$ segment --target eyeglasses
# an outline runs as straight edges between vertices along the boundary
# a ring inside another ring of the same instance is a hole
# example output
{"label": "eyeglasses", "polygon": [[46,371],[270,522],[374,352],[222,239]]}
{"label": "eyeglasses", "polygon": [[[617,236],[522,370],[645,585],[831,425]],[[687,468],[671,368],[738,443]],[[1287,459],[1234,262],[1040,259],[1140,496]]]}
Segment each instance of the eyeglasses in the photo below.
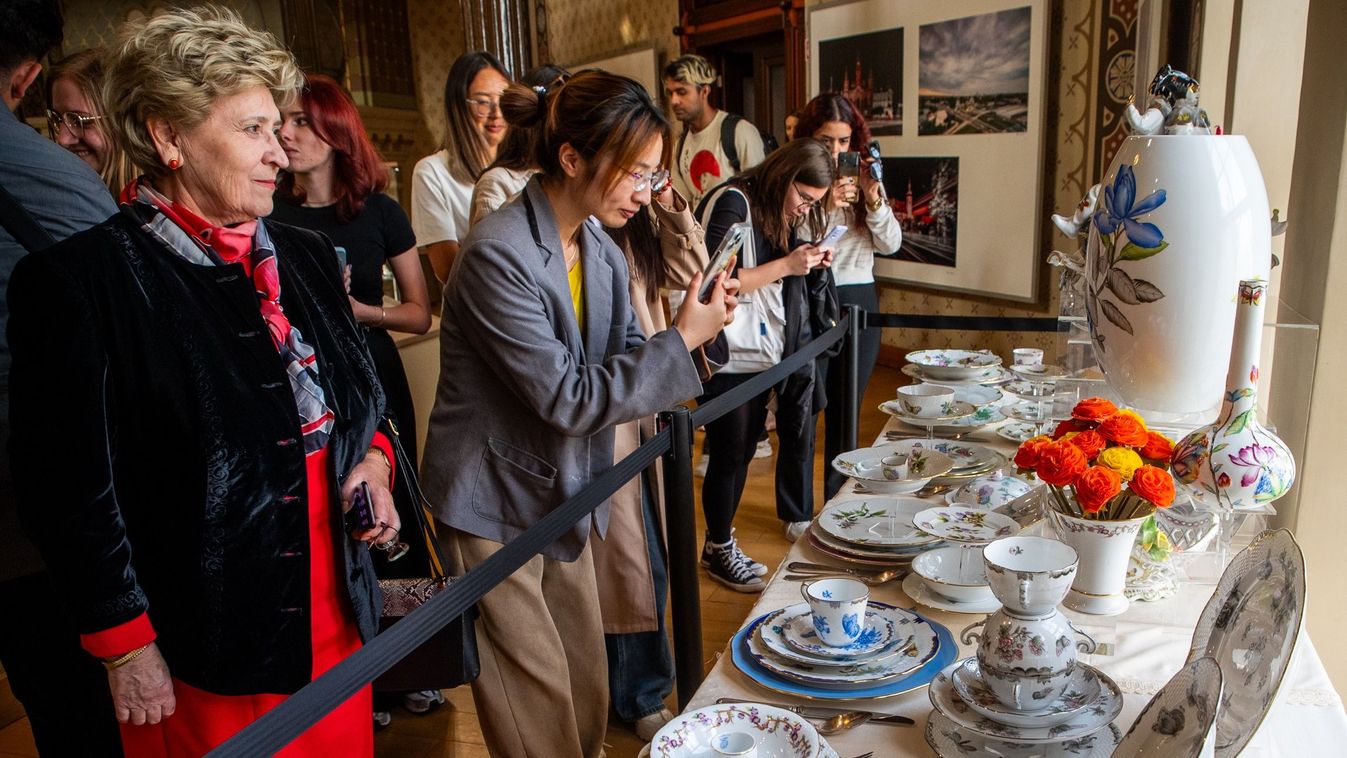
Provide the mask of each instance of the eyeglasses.
{"label": "eyeglasses", "polygon": [[59,134],[60,128],[63,124],[70,130],[71,134],[78,138],[82,137],[84,129],[92,122],[106,118],[99,115],[88,115],[72,112],[58,113],[48,109],[47,114],[48,124],[53,140]]}
{"label": "eyeglasses", "polygon": [[792,188],[801,201],[795,205],[794,210],[798,212],[804,212],[809,210],[818,205],[823,196],[815,199],[800,189],[798,183],[792,182]]}
{"label": "eyeglasses", "polygon": [[487,117],[500,108],[500,102],[499,98],[468,98],[466,100],[473,114],[478,117]]}
{"label": "eyeglasses", "polygon": [[654,195],[662,191],[667,184],[670,177],[670,171],[666,169],[656,169],[646,172],[628,172],[628,176],[633,182],[633,192],[642,192],[649,188]]}

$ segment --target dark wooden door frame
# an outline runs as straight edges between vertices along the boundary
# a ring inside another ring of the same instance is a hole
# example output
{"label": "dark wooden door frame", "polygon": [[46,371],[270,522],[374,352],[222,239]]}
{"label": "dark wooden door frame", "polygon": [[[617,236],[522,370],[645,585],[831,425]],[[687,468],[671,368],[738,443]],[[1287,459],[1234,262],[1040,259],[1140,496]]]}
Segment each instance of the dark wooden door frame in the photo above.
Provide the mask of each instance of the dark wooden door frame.
{"label": "dark wooden door frame", "polygon": [[698,48],[779,32],[783,35],[786,70],[787,113],[794,112],[805,104],[805,55],[804,0],[735,0],[706,4],[699,0],[680,0],[680,24],[672,30],[680,39],[681,52],[696,52]]}

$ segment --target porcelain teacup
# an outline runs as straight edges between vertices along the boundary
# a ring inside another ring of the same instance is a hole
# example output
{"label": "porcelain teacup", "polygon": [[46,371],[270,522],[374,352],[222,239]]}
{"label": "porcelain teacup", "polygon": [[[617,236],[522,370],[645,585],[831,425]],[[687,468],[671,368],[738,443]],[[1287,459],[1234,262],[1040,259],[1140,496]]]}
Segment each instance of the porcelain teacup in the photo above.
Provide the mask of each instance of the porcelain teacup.
{"label": "porcelain teacup", "polygon": [[714,755],[729,758],[755,758],[757,754],[757,739],[752,735],[746,732],[735,731],[716,734],[711,741],[711,747]]}
{"label": "porcelain teacup", "polygon": [[1037,348],[1016,348],[1012,350],[1013,361],[1013,365],[1021,366],[1042,364],[1044,355],[1044,350]]}
{"label": "porcelain teacup", "polygon": [[1078,567],[1078,555],[1072,547],[1060,541],[1034,536],[1014,536],[990,542],[983,550],[983,559],[987,578],[995,596],[1010,613],[1022,616],[1041,616],[1053,610],[1066,597]]}
{"label": "porcelain teacup", "polygon": [[825,645],[841,648],[856,642],[864,629],[869,590],[868,586],[858,580],[840,577],[829,577],[802,584],[800,591],[810,608],[812,624],[818,637]]}
{"label": "porcelain teacup", "polygon": [[924,418],[933,418],[950,415],[955,393],[953,388],[930,384],[917,384],[900,387],[897,391],[897,399],[904,412],[912,416]]}

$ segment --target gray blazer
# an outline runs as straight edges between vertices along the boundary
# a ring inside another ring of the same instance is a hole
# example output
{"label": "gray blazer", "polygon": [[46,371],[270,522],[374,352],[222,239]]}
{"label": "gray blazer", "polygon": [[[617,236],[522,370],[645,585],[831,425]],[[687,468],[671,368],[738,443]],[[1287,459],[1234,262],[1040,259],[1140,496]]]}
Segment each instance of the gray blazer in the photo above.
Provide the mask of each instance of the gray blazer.
{"label": "gray blazer", "polygon": [[[702,392],[698,373],[680,335],[671,329],[644,340],[629,299],[629,272],[624,254],[600,228],[585,222],[580,233],[586,332],[581,336],[574,311],[557,227],[549,202],[535,177],[517,199],[476,224],[464,242],[445,290],[441,326],[441,370],[422,463],[423,487],[440,521],[469,534],[504,543],[519,535],[613,464],[613,426],[671,407]],[[550,557],[569,562],[582,552],[592,523],[588,516],[543,552]],[[594,526],[602,537],[608,523],[607,503],[593,513]]]}

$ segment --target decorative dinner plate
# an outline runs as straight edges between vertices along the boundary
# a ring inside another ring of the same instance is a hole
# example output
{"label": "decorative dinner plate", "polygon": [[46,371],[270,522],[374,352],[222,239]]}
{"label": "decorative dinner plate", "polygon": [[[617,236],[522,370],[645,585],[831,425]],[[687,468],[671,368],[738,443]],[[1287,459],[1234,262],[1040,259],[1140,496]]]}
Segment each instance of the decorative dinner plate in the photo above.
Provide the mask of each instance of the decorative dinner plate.
{"label": "decorative dinner plate", "polygon": [[953,388],[954,392],[953,400],[979,406],[991,405],[1003,399],[1004,395],[1000,389],[991,386],[977,385],[961,385]]}
{"label": "decorative dinner plate", "polygon": [[949,674],[961,663],[951,663],[932,680],[929,697],[936,710],[961,726],[979,734],[1018,743],[1049,743],[1081,738],[1103,729],[1117,717],[1123,705],[1122,693],[1112,678],[1078,660],[1076,666],[1084,668],[1099,680],[1101,686],[1097,698],[1068,721],[1050,726],[1030,728],[1013,726],[990,719],[974,710],[957,695]]}
{"label": "decorative dinner plate", "polygon": [[779,623],[781,637],[790,648],[829,661],[839,662],[848,657],[853,662],[886,649],[890,644],[901,640],[895,619],[882,613],[880,609],[867,607],[865,614],[865,624],[858,639],[849,645],[838,647],[824,644],[818,636],[813,623],[811,610],[807,604],[797,604],[784,609],[780,617],[768,623]]}
{"label": "decorative dinner plate", "polygon": [[935,378],[954,379],[968,379],[979,375],[987,370],[1000,367],[1003,359],[987,350],[945,349],[927,349],[907,353],[905,359],[910,363],[918,366],[922,373]]}
{"label": "decorative dinner plate", "polygon": [[921,577],[914,573],[910,573],[903,581],[901,587],[905,594],[915,602],[927,607],[950,612],[985,615],[993,612],[1001,607],[1001,603],[994,596],[983,601],[974,603],[963,603],[953,601],[932,591]]}
{"label": "decorative dinner plate", "polygon": [[[920,553],[943,544],[937,540],[932,542],[923,542],[911,545],[891,546],[874,544],[866,545],[846,542],[827,533],[815,521],[813,529],[825,544],[848,556],[881,560],[910,560]],[[923,501],[923,509],[932,506],[929,502]],[[912,526],[910,515],[907,521],[908,526]]]}
{"label": "decorative dinner plate", "polygon": [[1000,758],[1109,758],[1121,735],[1114,724],[1083,737],[1044,744],[1020,744],[984,736],[961,726],[938,711],[933,711],[929,717],[925,731],[926,742],[940,758],[965,758],[969,756],[996,756]]}
{"label": "decorative dinner plate", "polygon": [[[761,667],[779,677],[793,682],[837,690],[852,690],[871,687],[905,677],[923,665],[912,653],[917,652],[912,634],[902,635],[898,642],[899,654],[876,661],[861,661],[840,665],[806,664],[777,655],[763,642],[763,629],[776,621],[769,619],[763,623],[755,625],[748,636],[747,642],[750,653]],[[937,645],[934,631],[927,628],[932,637],[931,646]],[[931,658],[935,651],[932,647]]]}
{"label": "decorative dinner plate", "polygon": [[1067,370],[1059,365],[1047,364],[1019,364],[1008,367],[1011,372],[1027,380],[1037,382],[1051,382],[1069,375]]}
{"label": "decorative dinner plate", "polygon": [[913,523],[920,530],[950,542],[980,544],[1016,534],[1022,529],[1017,522],[1005,515],[986,510],[964,506],[945,506],[930,508],[914,516]]}
{"label": "decorative dinner plate", "polygon": [[879,409],[883,412],[907,423],[917,426],[947,426],[973,415],[978,411],[978,407],[970,403],[961,401],[953,401],[949,403],[949,413],[941,416],[919,416],[908,413],[897,400],[889,400],[880,404]]}
{"label": "decorative dinner plate", "polygon": [[757,634],[765,646],[775,655],[803,664],[824,667],[835,667],[848,666],[859,663],[879,663],[901,652],[899,643],[903,643],[904,648],[910,641],[910,635],[899,636],[893,619],[880,614],[879,621],[887,625],[889,641],[880,648],[865,655],[844,655],[833,658],[827,658],[797,651],[788,644],[784,635],[783,621],[787,618],[786,609],[782,609],[769,615],[765,622],[757,628]]}
{"label": "decorative dinner plate", "polygon": [[1039,427],[1032,423],[1018,422],[1014,422],[1003,425],[995,431],[1001,437],[1016,443],[1021,443],[1041,433]]}
{"label": "decorative dinner plate", "polygon": [[885,683],[860,689],[840,690],[805,684],[787,679],[763,667],[748,649],[754,626],[766,619],[769,614],[765,614],[737,632],[731,642],[731,661],[736,668],[755,683],[771,691],[808,700],[853,700],[866,699],[875,700],[889,698],[927,686],[940,671],[955,659],[958,647],[950,631],[938,623],[926,621],[936,631],[938,638],[937,652],[934,658],[910,674]]}
{"label": "decorative dinner plate", "polygon": [[980,385],[987,386],[998,385],[1015,379],[1014,375],[1003,367],[998,367],[984,371],[966,380],[944,379],[932,376],[924,372],[919,366],[910,363],[903,366],[902,373],[909,377],[926,383],[955,388]]}
{"label": "decorative dinner plate", "polygon": [[1047,401],[1055,398],[1059,391],[1053,383],[1035,383],[1023,380],[1016,380],[1003,385],[1000,390],[1005,393],[1024,400],[1040,400]]}
{"label": "decorative dinner plate", "polygon": [[[954,465],[953,460],[937,451],[932,447],[922,448],[909,441],[901,441],[848,451],[837,455],[831,462],[833,469],[860,482],[875,482],[879,484],[894,484],[927,480],[949,472]],[[906,454],[909,459],[906,479],[887,479],[880,468],[883,457]],[[927,453],[924,461],[919,462],[914,456],[919,450]],[[919,489],[920,485],[913,484],[915,488]]]}
{"label": "decorative dinner plate", "polygon": [[1188,663],[1153,697],[1136,719],[1113,755],[1119,758],[1165,756],[1198,756],[1216,720],[1217,705],[1220,701],[1223,687],[1221,668],[1215,659],[1204,657]]}
{"label": "decorative dinner plate", "polygon": [[724,754],[714,751],[713,742],[721,735],[736,732],[749,733],[756,741],[756,755],[760,758],[812,758],[819,753],[821,740],[816,729],[803,718],[786,710],[762,704],[745,703],[713,705],[683,713],[665,724],[655,735],[648,754],[654,758],[710,758]]}
{"label": "decorative dinner plate", "polygon": [[852,552],[824,540],[828,538],[813,526],[807,531],[806,535],[810,545],[824,555],[845,563],[869,568],[886,569],[907,568],[916,553],[875,554]]}
{"label": "decorative dinner plate", "polygon": [[1303,618],[1306,590],[1303,554],[1288,530],[1266,530],[1230,562],[1196,625],[1188,661],[1209,655],[1222,667],[1224,690],[1217,715],[1215,748],[1217,758],[1238,755],[1262,724],[1289,664]]}
{"label": "decorative dinner plate", "polygon": [[950,473],[962,472],[974,468],[989,467],[1005,463],[1005,458],[999,452],[983,444],[949,439],[934,438],[932,439],[912,439],[887,443],[886,447],[891,446],[901,453],[909,453],[914,449],[924,449],[941,453],[951,458],[953,465]]}
{"label": "decorative dinner plate", "polygon": [[1025,402],[1002,406],[998,409],[1002,415],[1015,420],[1027,422],[1045,422],[1050,416],[1052,409],[1046,403],[1042,404],[1031,402]]}
{"label": "decorative dinner plate", "polygon": [[1072,673],[1072,678],[1061,696],[1044,709],[1028,713],[1007,707],[983,681],[977,657],[970,657],[959,662],[949,677],[959,698],[981,716],[1009,725],[1025,728],[1049,727],[1072,720],[1084,709],[1093,705],[1099,698],[1102,685],[1097,677],[1092,676],[1088,668],[1077,666]]}
{"label": "decorative dinner plate", "polygon": [[[937,635],[925,618],[913,612],[872,601],[867,608],[867,628],[880,629],[882,624],[889,628],[888,637],[880,645],[880,636],[873,642],[865,641],[854,649],[850,648],[837,649],[823,644],[818,638],[810,621],[807,604],[799,604],[786,608],[781,616],[780,633],[787,645],[797,651],[818,657],[835,659],[840,655],[852,656],[880,652],[889,641],[897,640],[902,651],[900,658],[880,662],[889,672],[905,674],[929,661],[934,655],[938,646]],[[867,664],[871,661],[856,661]]]}
{"label": "decorative dinner plate", "polygon": [[819,527],[830,536],[847,544],[903,548],[929,545],[938,539],[912,527],[912,517],[930,506],[929,502],[915,498],[901,497],[889,499],[873,499],[844,501],[827,506],[818,516]]}

